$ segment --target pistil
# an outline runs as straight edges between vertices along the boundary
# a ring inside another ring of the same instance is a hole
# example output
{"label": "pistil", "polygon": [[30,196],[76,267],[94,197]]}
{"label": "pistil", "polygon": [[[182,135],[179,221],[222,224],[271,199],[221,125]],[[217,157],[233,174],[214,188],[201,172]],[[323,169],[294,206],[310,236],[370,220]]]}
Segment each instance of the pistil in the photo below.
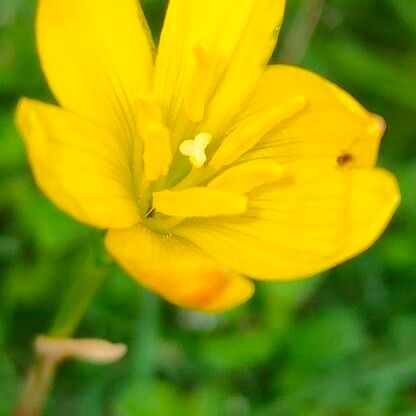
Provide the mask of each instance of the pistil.
{"label": "pistil", "polygon": [[207,160],[206,149],[212,140],[212,135],[209,133],[200,133],[196,135],[194,140],[187,140],[183,141],[179,148],[182,155],[188,157],[193,166],[197,168],[201,168],[205,164]]}

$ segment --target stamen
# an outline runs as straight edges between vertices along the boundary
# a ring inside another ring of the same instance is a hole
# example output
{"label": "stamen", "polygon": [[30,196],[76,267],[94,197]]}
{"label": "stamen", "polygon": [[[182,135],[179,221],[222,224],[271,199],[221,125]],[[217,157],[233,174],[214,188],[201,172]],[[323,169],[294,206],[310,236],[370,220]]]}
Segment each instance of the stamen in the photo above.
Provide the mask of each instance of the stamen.
{"label": "stamen", "polygon": [[198,123],[204,118],[207,96],[211,82],[214,65],[214,61],[212,52],[208,46],[199,42],[194,48],[193,52],[194,58],[194,65],[185,96],[184,108],[187,116],[193,123]]}
{"label": "stamen", "polygon": [[202,187],[195,187],[180,191],[173,191],[167,190],[153,193],[153,208],[158,212],[170,216],[183,218],[198,217],[210,217],[228,215],[239,215],[245,212],[247,208],[247,197],[238,193],[230,192]]}
{"label": "stamen", "polygon": [[232,163],[258,143],[260,139],[275,127],[281,123],[293,117],[303,110],[307,103],[306,97],[299,96],[292,99],[283,104],[276,105],[263,111],[248,117],[238,124],[234,130],[225,138],[215,154],[210,164],[213,168],[218,169]]}
{"label": "stamen", "polygon": [[278,163],[272,160],[255,160],[231,167],[226,170],[214,179],[208,184],[208,188],[213,189],[221,190],[243,194],[247,193],[259,187],[281,180],[285,175],[284,167]]}
{"label": "stamen", "polygon": [[156,181],[159,177],[167,175],[172,159],[170,139],[170,131],[162,124],[162,113],[159,106],[154,102],[150,100],[145,100],[141,99],[138,104],[138,131],[143,141],[144,147],[143,157],[144,171],[145,178],[149,181]]}
{"label": "stamen", "polygon": [[194,140],[186,140],[180,145],[179,149],[182,155],[189,157],[191,164],[196,167],[200,168],[206,163],[207,159],[206,153],[206,149],[212,140],[212,135],[209,133],[199,133]]}
{"label": "stamen", "polygon": [[150,123],[162,123],[162,112],[160,107],[154,100],[150,99],[141,98],[138,102],[138,107],[140,123],[139,125],[146,125]]}

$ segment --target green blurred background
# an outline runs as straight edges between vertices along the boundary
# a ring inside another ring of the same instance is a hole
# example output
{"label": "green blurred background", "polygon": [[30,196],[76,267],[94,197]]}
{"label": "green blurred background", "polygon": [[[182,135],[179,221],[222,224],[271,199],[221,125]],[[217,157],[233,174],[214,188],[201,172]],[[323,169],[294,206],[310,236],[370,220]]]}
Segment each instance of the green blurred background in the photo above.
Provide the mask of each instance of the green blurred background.
{"label": "green blurred background", "polygon": [[[18,98],[23,95],[51,100],[37,61],[33,33],[35,0],[0,0],[0,415],[9,415],[31,357],[31,343],[35,335],[47,331],[73,277],[87,278],[94,273],[107,273],[107,278],[75,335],[104,338],[129,345],[129,355],[119,363],[105,367],[73,362],[65,364],[58,375],[46,414],[64,416],[102,415],[133,416],[416,416],[416,410],[416,14],[416,0],[290,0],[280,48],[273,60],[299,63],[336,81],[369,108],[387,118],[389,129],[382,146],[381,163],[398,176],[403,194],[403,202],[397,216],[380,242],[364,255],[316,279],[292,284],[259,284],[254,300],[226,315],[207,315],[176,309],[140,288],[111,263],[98,272],[96,265],[98,233],[80,225],[56,210],[36,188],[31,177],[21,140],[14,127],[13,112]],[[156,35],[160,29],[166,1],[144,0],[143,4]]]}

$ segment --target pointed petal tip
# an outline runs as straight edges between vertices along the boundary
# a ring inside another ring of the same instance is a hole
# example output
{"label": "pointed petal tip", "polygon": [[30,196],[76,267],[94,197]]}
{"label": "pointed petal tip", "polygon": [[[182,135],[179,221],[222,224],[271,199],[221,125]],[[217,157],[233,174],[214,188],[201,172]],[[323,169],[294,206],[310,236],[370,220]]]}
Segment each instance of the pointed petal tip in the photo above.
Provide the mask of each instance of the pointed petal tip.
{"label": "pointed petal tip", "polygon": [[37,140],[43,140],[43,136],[47,133],[44,130],[44,125],[38,111],[36,107],[38,105],[42,105],[43,103],[24,97],[19,100],[19,101],[16,107],[15,114],[15,124],[22,137],[24,141],[28,147],[28,151],[30,155],[30,149],[29,142],[33,136],[37,136]]}
{"label": "pointed petal tip", "polygon": [[15,115],[15,122],[19,130],[26,124],[30,107],[31,100],[25,97],[21,97],[23,98],[20,98],[16,106]]}
{"label": "pointed petal tip", "polygon": [[369,135],[375,137],[379,140],[383,137],[387,128],[387,124],[385,119],[383,117],[376,114],[370,114],[370,119],[369,123],[368,130]]}

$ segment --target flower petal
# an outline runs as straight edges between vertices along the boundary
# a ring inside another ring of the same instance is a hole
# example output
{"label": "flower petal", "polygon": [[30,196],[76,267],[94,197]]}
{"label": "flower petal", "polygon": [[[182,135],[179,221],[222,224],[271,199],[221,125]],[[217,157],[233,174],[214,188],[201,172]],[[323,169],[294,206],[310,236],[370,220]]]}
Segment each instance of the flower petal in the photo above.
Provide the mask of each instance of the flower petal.
{"label": "flower petal", "polygon": [[140,220],[135,199],[129,161],[123,146],[104,129],[80,117],[54,106],[30,100],[22,99],[18,107],[17,114],[17,124],[24,137],[30,161],[36,181],[45,194],[55,202],[57,206],[82,222],[102,228],[122,228],[131,226]]}
{"label": "flower petal", "polygon": [[[204,128],[199,131],[208,131],[216,135],[229,126],[229,121],[240,109],[242,104],[251,94],[261,76],[275,46],[282,19],[285,4],[285,0],[242,0],[237,3],[233,0],[212,0],[208,1],[192,0],[171,0],[162,33],[156,62],[155,77],[155,95],[165,111],[168,125],[176,131],[178,140],[186,136],[185,131],[192,123],[201,121],[205,112]],[[189,120],[186,124],[185,114]]]}
{"label": "flower petal", "polygon": [[127,230],[109,231],[106,238],[107,249],[122,266],[141,283],[176,305],[211,312],[229,309],[245,301],[251,297],[254,291],[254,286],[252,282],[226,269],[204,255],[192,245],[172,236],[157,234],[141,226],[137,226]]}
{"label": "flower petal", "polygon": [[246,214],[236,217],[185,221],[171,230],[174,234],[187,239],[218,261],[239,273],[257,278],[282,280],[304,278],[330,268],[343,261],[367,249],[382,233],[396,209],[400,198],[397,183],[392,175],[382,170],[371,169],[361,170],[346,170],[337,168],[307,167],[303,164],[295,167],[286,179],[282,179],[279,184],[251,193],[250,207]]}
{"label": "flower petal", "polygon": [[40,0],[37,17],[37,38],[40,57],[47,79],[54,94],[63,107],[97,122],[121,129],[126,133],[126,124],[132,122],[135,116],[134,106],[137,99],[149,89],[153,66],[153,49],[151,37],[139,3],[135,0]]}
{"label": "flower petal", "polygon": [[380,140],[384,132],[385,126],[381,118],[370,113],[366,110],[348,94],[330,82],[308,71],[290,66],[279,65],[271,67],[266,71],[250,104],[242,116],[235,129],[246,120],[269,109],[281,106],[300,96],[304,97],[307,103],[305,109],[289,120],[276,123],[276,127],[263,137],[254,148],[244,156],[244,160],[273,158],[282,163],[298,160],[319,159],[320,163],[328,162],[330,166],[347,163],[352,167],[369,167],[374,165],[377,159]]}

